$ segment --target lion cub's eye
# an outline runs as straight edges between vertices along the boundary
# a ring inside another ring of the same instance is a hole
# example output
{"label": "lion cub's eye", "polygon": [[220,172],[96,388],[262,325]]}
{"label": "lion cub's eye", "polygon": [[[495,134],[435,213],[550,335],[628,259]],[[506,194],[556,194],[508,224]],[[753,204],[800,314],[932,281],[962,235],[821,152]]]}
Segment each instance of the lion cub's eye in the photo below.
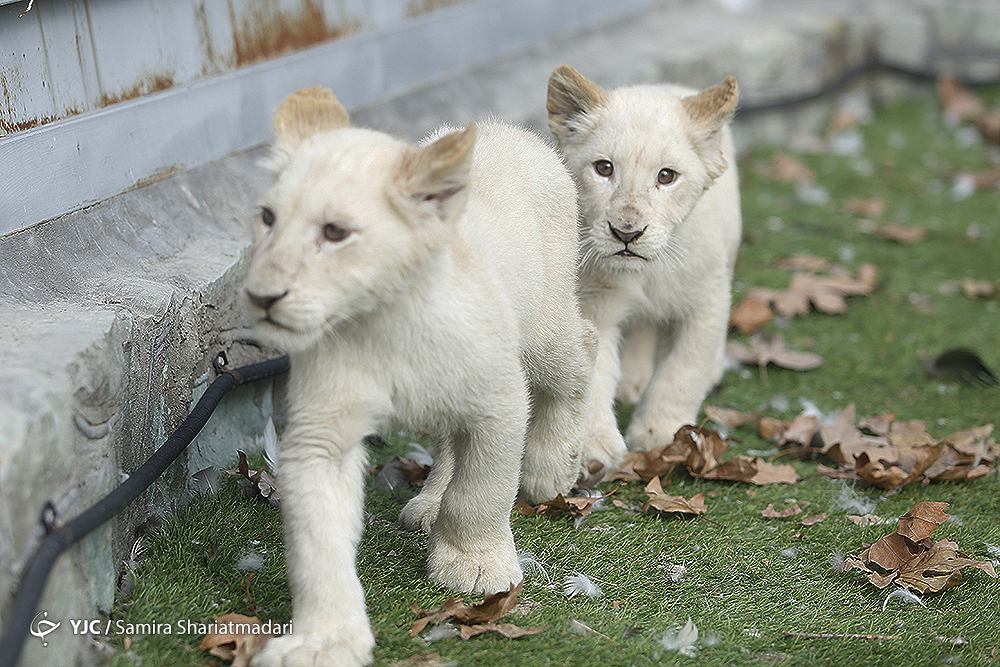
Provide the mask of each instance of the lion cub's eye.
{"label": "lion cub's eye", "polygon": [[326,240],[336,243],[345,240],[350,235],[351,231],[332,223],[328,223],[323,226],[323,235]]}
{"label": "lion cub's eye", "polygon": [[266,207],[261,207],[261,220],[265,227],[272,227],[275,221],[275,214],[270,208]]}
{"label": "lion cub's eye", "polygon": [[678,174],[674,169],[664,168],[658,172],[657,181],[659,185],[668,185],[676,181]]}
{"label": "lion cub's eye", "polygon": [[609,177],[614,173],[614,165],[608,160],[601,159],[594,162],[593,165],[595,170],[600,176]]}

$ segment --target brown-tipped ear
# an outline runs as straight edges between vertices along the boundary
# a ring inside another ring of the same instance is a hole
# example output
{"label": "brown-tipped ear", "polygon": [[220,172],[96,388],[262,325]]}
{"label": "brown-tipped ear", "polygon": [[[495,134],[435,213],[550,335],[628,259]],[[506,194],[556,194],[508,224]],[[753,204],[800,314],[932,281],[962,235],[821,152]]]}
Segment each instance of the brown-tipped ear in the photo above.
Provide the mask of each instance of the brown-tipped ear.
{"label": "brown-tipped ear", "polygon": [[607,94],[600,86],[590,81],[569,65],[563,64],[556,68],[551,75],[548,83],[547,106],[550,129],[561,145],[568,140],[579,127],[572,121],[581,115],[585,115],[606,104]]}
{"label": "brown-tipped ear", "polygon": [[716,132],[732,119],[738,99],[738,85],[736,79],[731,76],[727,76],[722,83],[710,87],[697,94],[682,98],[681,102],[690,117],[695,124],[703,126],[710,132]]}
{"label": "brown-tipped ear", "polygon": [[347,127],[349,123],[347,111],[330,90],[322,87],[307,87],[290,94],[281,104],[274,115],[274,128],[276,139],[287,148],[293,148],[309,137],[319,132]]}
{"label": "brown-tipped ear", "polygon": [[428,145],[408,149],[401,158],[396,168],[393,180],[394,194],[404,210],[412,210],[448,221],[454,219],[464,208],[467,197],[473,153],[477,132],[476,125],[472,123],[464,130],[447,133]]}
{"label": "brown-tipped ear", "polygon": [[708,88],[697,94],[682,98],[681,103],[691,119],[691,127],[690,136],[694,147],[705,164],[707,175],[712,179],[719,177],[727,167],[727,161],[722,151],[722,128],[732,120],[738,99],[738,87],[736,79],[728,75],[722,83]]}

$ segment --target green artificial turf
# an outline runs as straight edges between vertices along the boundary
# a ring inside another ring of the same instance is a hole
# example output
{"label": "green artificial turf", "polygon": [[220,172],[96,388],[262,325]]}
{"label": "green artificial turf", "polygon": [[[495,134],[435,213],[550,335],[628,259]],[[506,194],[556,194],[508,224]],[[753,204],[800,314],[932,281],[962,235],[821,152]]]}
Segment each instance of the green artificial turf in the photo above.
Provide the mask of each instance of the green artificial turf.
{"label": "green artificial turf", "polygon": [[[706,665],[1000,665],[1000,582],[970,567],[961,586],[923,599],[925,607],[889,599],[856,571],[842,572],[835,562],[896,529],[893,523],[860,528],[847,519],[849,501],[868,501],[879,517],[898,517],[920,500],[948,501],[952,520],[939,527],[933,537],[954,539],[973,559],[990,560],[988,545],[1000,545],[1000,478],[996,473],[973,481],[910,485],[883,499],[883,490],[815,476],[817,461],[780,460],[793,463],[803,478],[798,484],[759,487],[733,482],[698,481],[677,470],[664,482],[667,494],[707,493],[708,519],[654,517],[607,503],[575,528],[573,518],[512,515],[516,545],[539,563],[527,570],[519,607],[502,620],[524,627],[548,626],[541,634],[512,640],[488,633],[466,641],[453,637],[430,641],[408,636],[415,617],[409,606],[438,607],[452,594],[424,578],[426,535],[401,532],[395,524],[402,501],[388,493],[370,490],[365,504],[370,517],[357,561],[373,629],[377,634],[376,665],[393,665],[422,653],[438,654],[419,664],[558,666],[693,664]],[[761,176],[758,167],[782,149],[765,146],[743,160],[741,167],[745,237],[736,278],[735,301],[755,286],[786,287],[791,274],[774,261],[801,252],[827,257],[855,271],[862,261],[877,264],[880,283],[871,295],[851,298],[846,313],[771,321],[763,332],[782,332],[789,347],[822,354],[826,363],[809,372],[746,367],[727,372],[721,389],[707,403],[789,419],[810,403],[828,416],[855,402],[860,416],[892,411],[901,419],[923,419],[934,437],[997,420],[1000,389],[965,386],[927,377],[925,363],[946,348],[970,347],[994,369],[1000,368],[998,298],[968,298],[946,286],[964,278],[999,280],[1000,200],[995,189],[957,200],[951,194],[955,173],[989,168],[988,148],[944,127],[929,96],[891,103],[858,129],[865,143],[861,155],[800,154],[829,200],[804,204],[792,185]],[[231,611],[284,622],[290,618],[278,509],[244,496],[230,477],[221,493],[200,498],[151,539],[132,593],[118,601],[115,617],[131,623],[201,620]],[[137,634],[110,638],[119,651],[112,664],[192,665],[225,664],[197,649],[200,635]],[[858,215],[843,212],[841,203],[850,197],[884,200],[885,210],[873,223],[927,226],[926,240],[906,246],[865,233]],[[691,618],[703,636],[695,657],[683,656],[660,643],[665,632]],[[562,589],[566,575],[586,574],[604,590],[600,598],[567,597]],[[736,452],[773,447],[749,425],[731,431]],[[632,507],[645,500],[641,482],[600,486]],[[397,434],[386,448],[371,450],[374,464],[406,452],[411,435]],[[780,509],[795,499],[806,513],[787,519],[766,519],[760,514],[769,503]],[[829,517],[813,526],[801,526],[800,517],[825,512]],[[785,633],[887,636],[809,638]],[[679,582],[668,576],[678,564],[687,568]],[[260,568],[238,570],[241,559]]]}

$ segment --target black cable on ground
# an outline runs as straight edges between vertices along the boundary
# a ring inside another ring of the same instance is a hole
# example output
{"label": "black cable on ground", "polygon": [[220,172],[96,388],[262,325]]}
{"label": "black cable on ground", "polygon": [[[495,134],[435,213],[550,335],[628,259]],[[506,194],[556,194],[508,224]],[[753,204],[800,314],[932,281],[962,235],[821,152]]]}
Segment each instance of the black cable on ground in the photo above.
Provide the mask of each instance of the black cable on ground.
{"label": "black cable on ground", "polygon": [[[842,91],[862,76],[879,73],[924,82],[934,82],[946,74],[945,72],[911,67],[877,58],[872,58],[842,72],[814,90],[799,94],[776,98],[758,102],[751,100],[738,106],[737,115],[744,116],[797,107]],[[967,87],[980,87],[1000,85],[1000,79],[972,79],[960,76],[954,78],[958,83]]]}
{"label": "black cable on ground", "polygon": [[6,633],[0,641],[0,667],[15,667],[50,572],[58,556],[67,548],[116,515],[152,484],[185,449],[204,426],[224,395],[237,386],[286,372],[289,368],[289,358],[284,356],[232,370],[225,370],[212,382],[189,415],[160,448],[124,482],[96,504],[65,524],[54,527],[39,547],[22,581]]}

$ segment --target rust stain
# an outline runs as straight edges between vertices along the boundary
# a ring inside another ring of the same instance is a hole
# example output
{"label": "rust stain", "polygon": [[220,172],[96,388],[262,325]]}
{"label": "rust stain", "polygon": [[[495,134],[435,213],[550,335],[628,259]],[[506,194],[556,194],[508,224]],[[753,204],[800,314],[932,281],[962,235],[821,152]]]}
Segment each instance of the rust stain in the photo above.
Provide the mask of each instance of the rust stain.
{"label": "rust stain", "polygon": [[237,16],[232,0],[227,0],[233,32],[236,66],[243,66],[289,52],[298,50],[340,37],[350,32],[351,27],[332,27],[327,25],[321,4],[314,0],[300,0],[301,6],[296,10],[281,10],[265,0],[251,0],[244,10],[245,14]]}
{"label": "rust stain", "polygon": [[438,9],[446,8],[463,2],[465,0],[408,0],[404,13],[406,18],[414,18],[429,13]]}
{"label": "rust stain", "polygon": [[156,74],[141,80],[124,90],[119,94],[107,93],[102,93],[100,100],[100,106],[106,106],[152,93],[157,92],[171,88],[174,84],[173,75]]}
{"label": "rust stain", "polygon": [[130,192],[165,179],[169,177],[184,171],[183,166],[175,165],[158,168],[154,173],[146,177],[139,179],[131,186],[123,192]]}

